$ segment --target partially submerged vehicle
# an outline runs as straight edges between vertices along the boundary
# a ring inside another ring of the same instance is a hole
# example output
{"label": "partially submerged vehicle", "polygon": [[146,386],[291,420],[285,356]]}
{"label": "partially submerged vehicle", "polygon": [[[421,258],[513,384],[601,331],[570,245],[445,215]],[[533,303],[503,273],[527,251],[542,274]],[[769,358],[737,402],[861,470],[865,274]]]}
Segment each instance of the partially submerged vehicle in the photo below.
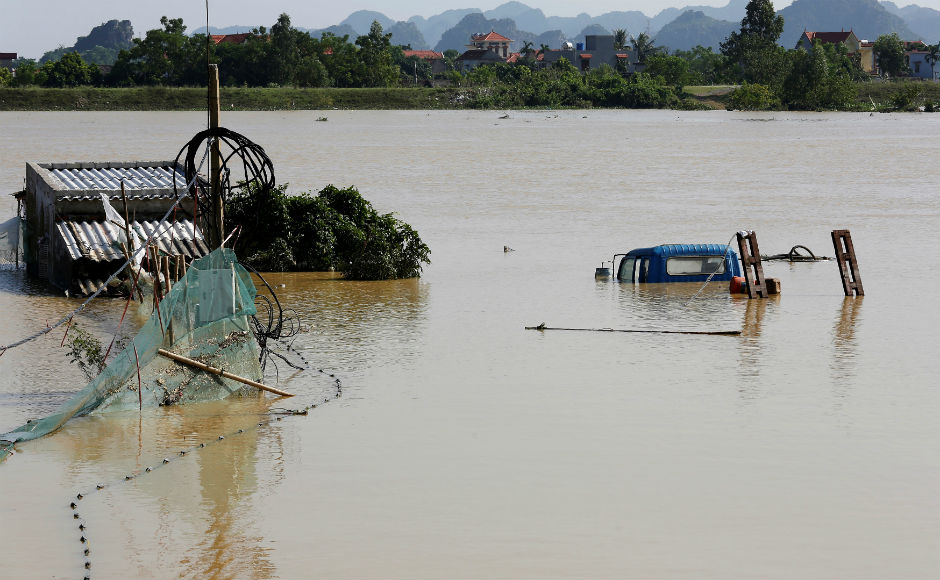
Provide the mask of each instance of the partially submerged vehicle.
{"label": "partially submerged vehicle", "polygon": [[[741,276],[737,255],[729,246],[722,244],[668,244],[645,248],[636,248],[624,254],[615,254],[610,264],[616,266],[614,279],[621,282],[651,283],[694,282],[716,281],[730,281],[734,277]],[[596,275],[606,277],[609,273],[606,268],[597,268]]]}

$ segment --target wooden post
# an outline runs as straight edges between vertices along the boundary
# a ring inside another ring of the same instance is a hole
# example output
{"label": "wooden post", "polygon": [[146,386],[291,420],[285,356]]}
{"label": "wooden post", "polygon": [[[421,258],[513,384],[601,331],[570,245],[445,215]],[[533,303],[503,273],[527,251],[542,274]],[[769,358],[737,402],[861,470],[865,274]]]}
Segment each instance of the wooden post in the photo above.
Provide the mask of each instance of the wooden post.
{"label": "wooden post", "polygon": [[161,348],[157,351],[161,355],[183,364],[214,374],[240,382],[257,388],[263,390],[287,397],[295,396],[293,394],[271,387],[267,386],[263,384],[228,372],[205,364],[199,361],[173,353]]}
{"label": "wooden post", "polygon": [[749,298],[768,298],[768,291],[765,284],[763,269],[755,232],[738,232],[737,237],[741,262],[747,284]]}
{"label": "wooden post", "polygon": [[128,209],[126,192],[125,191],[124,180],[122,179],[120,184],[124,211],[125,231],[125,235],[127,239],[127,243],[130,250],[130,256],[134,255],[135,248],[130,234]]}
{"label": "wooden post", "polygon": [[164,277],[165,288],[165,292],[164,296],[169,293],[172,287],[170,276],[170,256],[165,256],[167,257],[162,258],[162,262]]}
{"label": "wooden post", "polygon": [[[19,270],[19,240],[21,236],[22,221],[21,217],[21,201],[19,197],[17,197],[17,211],[16,215],[17,221],[17,228],[15,240],[15,253],[16,269]],[[2,354],[1,350],[0,354]]]}
{"label": "wooden post", "polygon": [[835,254],[840,270],[844,292],[846,296],[859,295],[864,295],[864,291],[856,258],[850,232],[849,230],[833,230],[831,234],[834,246]]}
{"label": "wooden post", "polygon": [[[210,177],[212,201],[211,205],[212,209],[209,232],[207,232],[210,250],[221,247],[224,239],[224,226],[223,205],[221,197],[221,155],[217,140],[212,142],[210,157]],[[208,99],[210,128],[218,128],[220,115],[220,94],[218,65],[212,63],[209,67],[209,95]]]}

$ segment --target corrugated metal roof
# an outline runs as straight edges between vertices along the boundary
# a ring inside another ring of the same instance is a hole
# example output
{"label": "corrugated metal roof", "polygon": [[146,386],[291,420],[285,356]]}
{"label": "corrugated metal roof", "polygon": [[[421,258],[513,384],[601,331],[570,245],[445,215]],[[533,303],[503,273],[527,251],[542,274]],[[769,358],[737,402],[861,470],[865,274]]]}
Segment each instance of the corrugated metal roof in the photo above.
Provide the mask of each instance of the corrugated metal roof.
{"label": "corrugated metal roof", "polygon": [[122,180],[124,181],[125,191],[155,189],[173,189],[174,178],[178,188],[185,188],[185,176],[174,168],[166,166],[160,167],[130,167],[51,169],[51,174],[62,183],[64,190],[120,190]]}
{"label": "corrugated metal roof", "polygon": [[[167,192],[148,194],[139,194],[127,195],[128,201],[145,200],[176,199],[172,191],[165,191]],[[101,198],[98,193],[93,195],[73,195],[57,196],[57,201],[92,201],[101,202]],[[108,195],[109,201],[121,201],[123,197],[119,194],[112,194]],[[180,190],[180,195],[185,195],[188,193],[184,190]]]}
{"label": "corrugated metal roof", "polygon": [[[125,259],[118,240],[120,232],[116,226],[103,222],[62,220],[55,225],[72,259],[77,260],[83,258],[99,262]],[[133,221],[130,226],[145,239],[152,235],[161,252],[171,255],[183,255],[189,258],[205,256],[210,251],[201,233],[197,228],[195,241],[193,237],[193,224],[191,220],[183,219],[162,224],[156,221]]]}

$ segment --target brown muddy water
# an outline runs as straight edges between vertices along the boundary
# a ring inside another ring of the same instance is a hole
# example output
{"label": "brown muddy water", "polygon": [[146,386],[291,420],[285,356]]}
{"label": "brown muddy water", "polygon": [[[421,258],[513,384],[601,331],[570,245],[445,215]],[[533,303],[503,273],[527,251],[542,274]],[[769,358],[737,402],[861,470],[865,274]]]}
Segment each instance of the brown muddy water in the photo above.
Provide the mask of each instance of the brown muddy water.
{"label": "brown muddy water", "polygon": [[[292,373],[284,366],[267,380],[298,394],[293,400],[254,399],[81,418],[50,437],[23,444],[0,468],[0,578],[130,577],[298,577],[937,578],[940,574],[940,402],[938,394],[940,115],[596,111],[463,112],[319,112],[224,113],[223,123],[266,147],[279,180],[299,191],[354,184],[381,212],[396,211],[431,246],[433,261],[421,279],[374,283],[348,282],[326,274],[269,275],[306,326],[294,343],[319,371]],[[766,275],[782,279],[783,295],[749,302],[714,284],[689,303],[698,286],[634,286],[594,280],[594,268],[617,251],[669,242],[727,242],[736,230],[755,229],[764,253],[784,253],[797,243],[831,256],[830,230],[851,229],[867,296],[844,299],[835,263],[765,263]],[[0,191],[20,189],[27,161],[168,159],[206,123],[198,113],[0,113]],[[59,331],[0,357],[0,432],[47,414],[85,382],[64,356]],[[9,343],[55,320],[77,304],[12,271],[0,272],[0,343]],[[742,330],[741,337],[525,331],[542,322],[557,327]],[[81,319],[103,338],[113,330],[120,304],[100,300]],[[342,381],[343,395],[302,415],[257,427],[274,407],[298,408],[332,398],[333,373]],[[16,204],[4,194],[0,216],[12,217]],[[68,505],[81,493],[78,506],[84,533]]]}

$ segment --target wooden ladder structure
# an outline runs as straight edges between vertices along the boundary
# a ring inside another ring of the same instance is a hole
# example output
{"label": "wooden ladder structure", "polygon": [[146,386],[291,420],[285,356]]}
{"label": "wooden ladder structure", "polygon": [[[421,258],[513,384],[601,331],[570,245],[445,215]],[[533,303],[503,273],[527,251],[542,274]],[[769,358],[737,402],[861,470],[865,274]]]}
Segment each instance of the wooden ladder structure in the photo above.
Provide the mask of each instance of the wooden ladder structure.
{"label": "wooden ladder structure", "polygon": [[749,232],[746,231],[737,233],[737,239],[742,267],[747,284],[747,289],[749,298],[767,298],[769,293],[765,283],[765,279],[762,267],[762,264],[755,232]]}
{"label": "wooden ladder structure", "polygon": [[835,252],[835,256],[838,263],[841,275],[844,292],[846,296],[864,296],[864,291],[856,258],[850,232],[849,230],[835,230],[831,232]]}

